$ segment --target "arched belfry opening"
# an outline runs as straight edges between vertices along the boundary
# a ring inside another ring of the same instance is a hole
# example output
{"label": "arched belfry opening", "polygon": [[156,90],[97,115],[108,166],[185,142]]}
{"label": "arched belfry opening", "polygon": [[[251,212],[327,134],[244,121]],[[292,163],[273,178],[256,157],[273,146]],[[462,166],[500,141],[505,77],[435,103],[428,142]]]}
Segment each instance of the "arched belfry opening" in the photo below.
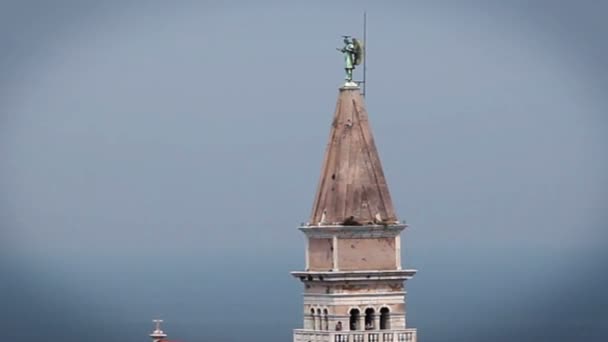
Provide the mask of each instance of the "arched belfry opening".
{"label": "arched belfry opening", "polygon": [[355,308],[351,309],[349,313],[350,315],[349,323],[349,328],[351,331],[360,330],[359,324],[360,318],[360,313],[359,309]]}
{"label": "arched belfry opening", "polygon": [[323,317],[321,313],[321,309],[317,309],[317,314],[318,326],[318,330],[323,330]]}
{"label": "arched belfry opening", "polygon": [[374,322],[374,316],[375,310],[372,308],[367,308],[365,311],[365,330],[371,330],[375,329]]}
{"label": "arched belfry opening", "polygon": [[380,311],[380,329],[383,330],[390,329],[390,311],[387,307],[383,307]]}
{"label": "arched belfry opening", "polygon": [[326,309],[323,310],[324,329],[325,330],[329,330],[328,310]]}
{"label": "arched belfry opening", "polygon": [[316,330],[317,328],[316,326],[315,311],[316,310],[312,309],[310,311],[310,318],[312,330]]}

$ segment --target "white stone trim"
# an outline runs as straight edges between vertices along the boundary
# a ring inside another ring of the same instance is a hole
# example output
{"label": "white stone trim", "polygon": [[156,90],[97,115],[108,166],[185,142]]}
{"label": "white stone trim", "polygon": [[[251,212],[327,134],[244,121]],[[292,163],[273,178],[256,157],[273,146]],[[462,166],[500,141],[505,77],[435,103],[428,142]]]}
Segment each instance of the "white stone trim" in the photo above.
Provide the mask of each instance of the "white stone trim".
{"label": "white stone trim", "polygon": [[332,255],[333,264],[332,270],[336,272],[339,271],[339,264],[338,259],[339,261],[338,252],[338,240],[337,235],[333,235],[332,240],[332,250],[333,248]]}
{"label": "white stone trim", "polygon": [[310,268],[309,251],[309,237],[306,237],[305,248],[305,269],[307,272]]}
{"label": "white stone trim", "polygon": [[395,304],[404,304],[406,299],[402,296],[396,296],[389,298],[376,298],[372,297],[364,298],[334,298],[326,297],[304,296],[303,303],[307,305],[326,305],[330,306],[337,305],[347,305],[354,306],[352,305],[363,306],[367,305],[370,306],[378,307],[378,311],[381,309],[382,305]]}
{"label": "white stone trim", "polygon": [[379,312],[384,308],[388,309],[390,314],[391,312],[392,314],[392,312],[391,308],[389,304],[395,304],[393,303],[384,302],[384,303],[378,306],[378,310]]}
{"label": "white stone trim", "polygon": [[397,269],[400,270],[402,269],[401,258],[401,237],[399,234],[395,236],[395,255],[396,261],[395,259]]}
{"label": "white stone trim", "polygon": [[364,314],[366,310],[369,309],[373,309],[375,314],[376,310],[376,307],[372,305],[367,304],[367,306],[366,304],[363,310],[363,312]]}
{"label": "white stone trim", "polygon": [[306,297],[325,297],[332,298],[365,297],[383,297],[400,296],[404,296],[408,293],[405,291],[393,291],[389,292],[383,292],[361,293],[336,293],[332,294],[322,293],[307,293],[305,292],[301,294]]}

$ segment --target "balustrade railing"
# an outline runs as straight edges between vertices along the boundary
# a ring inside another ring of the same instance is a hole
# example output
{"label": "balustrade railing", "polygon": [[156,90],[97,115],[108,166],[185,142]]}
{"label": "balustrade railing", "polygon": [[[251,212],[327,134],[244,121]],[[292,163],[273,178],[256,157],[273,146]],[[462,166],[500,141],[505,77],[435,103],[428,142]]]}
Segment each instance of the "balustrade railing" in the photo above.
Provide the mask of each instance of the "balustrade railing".
{"label": "balustrade railing", "polygon": [[296,329],[294,332],[294,342],[417,342],[417,333],[416,329],[377,330],[367,331],[330,331],[314,330]]}

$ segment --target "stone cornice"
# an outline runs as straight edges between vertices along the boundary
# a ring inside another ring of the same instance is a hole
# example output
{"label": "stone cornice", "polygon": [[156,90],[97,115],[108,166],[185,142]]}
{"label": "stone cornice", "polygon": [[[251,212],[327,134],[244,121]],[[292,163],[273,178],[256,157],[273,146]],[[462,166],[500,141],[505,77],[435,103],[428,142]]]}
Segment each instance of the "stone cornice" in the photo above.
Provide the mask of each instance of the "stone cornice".
{"label": "stone cornice", "polygon": [[336,235],[339,238],[370,238],[395,237],[408,226],[405,224],[394,224],[392,225],[366,225],[356,226],[334,225],[300,226],[298,229],[305,233],[308,238],[331,238]]}
{"label": "stone cornice", "polygon": [[405,270],[393,270],[371,271],[339,271],[335,272],[327,271],[302,271],[290,272],[295,277],[300,278],[301,281],[306,282],[325,282],[366,281],[406,280],[411,279],[415,274],[418,271],[414,269],[407,269]]}
{"label": "stone cornice", "polygon": [[390,297],[401,297],[406,295],[407,291],[395,291],[393,292],[381,292],[359,293],[332,293],[328,294],[324,293],[308,293],[304,292],[302,295],[308,298],[316,297],[336,298],[370,298],[383,297],[381,298]]}

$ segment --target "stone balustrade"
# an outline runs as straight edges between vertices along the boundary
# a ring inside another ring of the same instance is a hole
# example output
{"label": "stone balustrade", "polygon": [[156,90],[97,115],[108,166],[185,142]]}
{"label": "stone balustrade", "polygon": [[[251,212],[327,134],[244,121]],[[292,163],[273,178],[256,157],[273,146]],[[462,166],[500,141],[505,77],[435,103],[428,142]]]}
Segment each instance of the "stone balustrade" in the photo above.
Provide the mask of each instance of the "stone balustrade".
{"label": "stone balustrade", "polygon": [[361,331],[330,331],[316,330],[298,329],[294,330],[294,342],[417,342],[417,333],[416,329],[408,329],[375,330]]}

